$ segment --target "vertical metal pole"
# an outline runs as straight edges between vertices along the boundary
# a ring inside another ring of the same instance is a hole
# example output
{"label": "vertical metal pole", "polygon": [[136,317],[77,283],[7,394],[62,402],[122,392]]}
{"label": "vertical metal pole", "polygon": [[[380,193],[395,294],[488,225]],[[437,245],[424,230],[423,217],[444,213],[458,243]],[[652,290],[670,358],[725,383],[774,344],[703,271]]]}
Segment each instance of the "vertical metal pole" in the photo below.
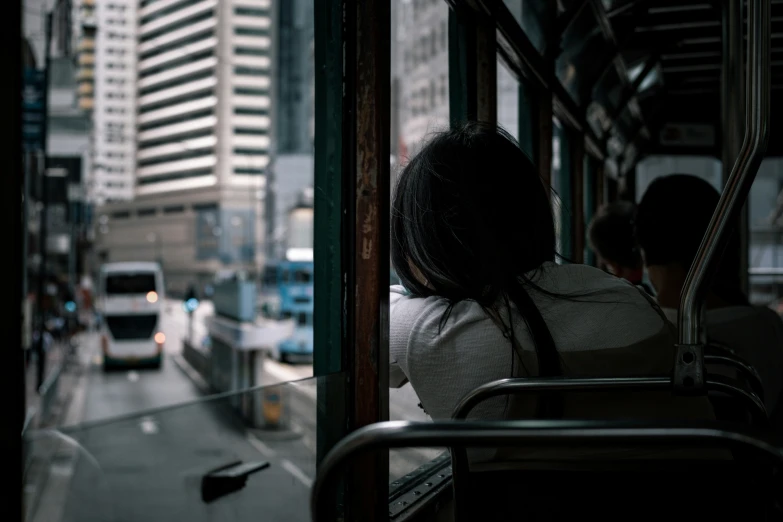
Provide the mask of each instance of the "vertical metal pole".
{"label": "vertical metal pole", "polygon": [[682,292],[678,321],[679,341],[675,363],[675,387],[682,391],[703,389],[703,355],[704,325],[701,313],[704,291],[716,269],[716,261],[722,254],[732,227],[748,197],[750,190],[767,148],[769,131],[771,77],[770,72],[771,41],[770,0],[759,0],[748,3],[748,62],[745,136],[727,182],[694,261],[688,273]]}
{"label": "vertical metal pole", "polygon": [[[723,34],[722,38],[723,56],[721,81],[722,123],[722,179],[725,186],[738,155],[744,134],[745,118],[745,79],[743,35],[743,24],[744,12],[742,0],[726,0],[723,4]],[[727,255],[740,255],[740,280],[743,291],[748,294],[749,243],[750,237],[749,222],[749,208],[747,202],[744,206],[737,224],[740,238],[740,253],[728,252]]]}
{"label": "vertical metal pole", "polygon": [[48,159],[49,94],[50,86],[51,47],[53,24],[53,13],[49,12],[46,16],[45,43],[45,55],[43,109],[42,138],[43,164],[41,170],[41,211],[39,215],[39,265],[36,296],[36,329],[38,333],[38,338],[35,343],[35,351],[37,358],[37,389],[43,384],[45,375],[44,328],[45,320],[43,306],[43,302],[45,291],[47,271],[47,231],[49,186],[47,173]]}

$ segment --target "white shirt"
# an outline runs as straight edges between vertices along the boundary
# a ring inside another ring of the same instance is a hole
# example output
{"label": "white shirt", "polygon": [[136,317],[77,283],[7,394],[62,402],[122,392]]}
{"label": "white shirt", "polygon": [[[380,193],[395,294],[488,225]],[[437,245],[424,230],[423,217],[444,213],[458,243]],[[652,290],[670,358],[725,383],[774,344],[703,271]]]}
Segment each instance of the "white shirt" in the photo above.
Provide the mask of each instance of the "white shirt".
{"label": "white shirt", "polygon": [[[566,376],[634,376],[669,375],[674,359],[674,331],[654,302],[639,289],[627,282],[587,265],[561,265],[546,263],[540,270],[528,276],[541,288],[565,297],[552,297],[531,289],[530,294],[548,326],[564,365]],[[496,324],[475,301],[457,302],[444,322],[444,315],[450,303],[441,297],[418,298],[409,296],[401,285],[390,288],[390,385],[399,387],[409,380],[427,412],[435,419],[448,419],[461,398],[470,391],[487,382],[514,376],[537,375],[534,347],[522,317],[515,313],[513,328],[523,352],[523,369],[512,369],[515,362],[513,348]],[[507,415],[508,400],[501,397],[484,402],[474,409],[471,418],[500,419]],[[622,417],[630,415],[626,404],[614,412]],[[584,412],[585,403],[577,401],[575,411]],[[649,401],[652,411],[665,401]],[[508,323],[508,315],[501,309],[503,321]],[[614,400],[607,395],[601,398],[605,403]]]}
{"label": "white shirt", "polygon": [[[764,390],[764,403],[770,415],[777,406],[783,389],[783,321],[777,313],[767,307],[753,306],[734,306],[706,310],[706,333],[709,338],[734,350],[739,356],[756,369],[760,376]],[[666,308],[662,310],[673,324],[677,324],[677,309]]]}

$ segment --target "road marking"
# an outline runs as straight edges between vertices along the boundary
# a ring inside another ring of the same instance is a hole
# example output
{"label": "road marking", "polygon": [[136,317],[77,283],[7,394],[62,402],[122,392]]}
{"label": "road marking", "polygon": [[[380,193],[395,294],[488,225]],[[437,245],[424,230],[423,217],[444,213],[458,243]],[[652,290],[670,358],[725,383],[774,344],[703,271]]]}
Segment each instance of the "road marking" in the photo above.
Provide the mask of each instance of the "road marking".
{"label": "road marking", "polygon": [[290,461],[284,458],[281,462],[281,466],[304,485],[308,488],[312,488],[313,480],[308,477],[300,468]]}
{"label": "road marking", "polygon": [[159,431],[157,422],[151,417],[145,417],[141,419],[140,426],[142,432],[148,435],[155,434]]}
{"label": "road marking", "polygon": [[139,376],[138,372],[134,371],[129,371],[127,374],[127,379],[131,382],[136,382],[139,380]]}
{"label": "road marking", "polygon": [[64,477],[71,477],[73,474],[73,466],[69,464],[52,464],[50,467],[50,473],[57,476]]}
{"label": "road marking", "polygon": [[[308,488],[312,487],[313,480],[308,477],[301,469],[288,459],[281,459],[281,467]],[[268,446],[255,436],[251,434],[247,434],[247,439],[250,444],[263,455],[268,458],[273,458],[277,456],[277,452]]]}
{"label": "road marking", "polygon": [[277,455],[276,451],[269,447],[255,436],[251,434],[247,434],[247,439],[250,444],[263,455],[269,458],[275,457]]}

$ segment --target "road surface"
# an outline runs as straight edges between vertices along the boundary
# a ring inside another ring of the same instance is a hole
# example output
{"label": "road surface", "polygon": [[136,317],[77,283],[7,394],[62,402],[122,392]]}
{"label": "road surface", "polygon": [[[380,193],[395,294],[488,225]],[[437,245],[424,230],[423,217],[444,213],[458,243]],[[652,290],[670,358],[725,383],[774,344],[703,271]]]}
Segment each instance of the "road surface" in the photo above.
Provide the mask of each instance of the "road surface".
{"label": "road surface", "polygon": [[[293,366],[266,360],[262,376],[265,385],[293,381],[297,382],[275,386],[285,405],[282,417],[287,423],[286,429],[272,430],[249,426],[241,420],[228,400],[205,401],[202,392],[177,364],[182,339],[188,332],[187,316],[177,302],[168,302],[162,328],[166,336],[166,357],[162,369],[102,373],[98,342],[82,348],[91,352],[84,401],[84,427],[64,433],[78,445],[79,458],[73,463],[54,464],[51,472],[69,476],[61,520],[66,522],[175,520],[202,521],[284,520],[293,522],[310,520],[308,509],[309,491],[315,472],[316,408],[316,383],[309,365]],[[209,504],[201,501],[201,479],[206,472],[235,461],[251,462],[267,461],[271,466],[251,476],[244,489]],[[392,419],[426,420],[413,390],[407,387],[401,390],[391,390],[390,409]],[[390,457],[390,478],[400,477],[437,455],[440,451],[426,450],[394,451]],[[208,305],[196,313],[195,335],[203,334],[202,319],[210,311]],[[253,400],[260,401],[262,394],[254,391]]]}

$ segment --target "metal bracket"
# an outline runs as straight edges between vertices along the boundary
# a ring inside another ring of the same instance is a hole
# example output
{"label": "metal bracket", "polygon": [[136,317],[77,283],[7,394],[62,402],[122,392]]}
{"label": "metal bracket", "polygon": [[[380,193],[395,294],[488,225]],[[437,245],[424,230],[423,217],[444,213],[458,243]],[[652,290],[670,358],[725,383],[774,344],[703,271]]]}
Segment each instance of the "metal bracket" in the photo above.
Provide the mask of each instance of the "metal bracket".
{"label": "metal bracket", "polygon": [[706,393],[704,359],[704,345],[689,345],[677,344],[673,380],[673,385],[674,393],[678,395],[701,395]]}
{"label": "metal bracket", "polygon": [[240,460],[226,465],[222,466],[207,473],[202,477],[201,486],[201,494],[203,503],[210,503],[229,494],[243,489],[249,476],[254,473],[270,467],[270,463],[263,461],[244,463]]}
{"label": "metal bracket", "polygon": [[394,520],[409,510],[414,509],[451,480],[452,476],[452,468],[448,459],[450,456],[447,451],[444,455],[440,456],[433,461],[418,469],[426,468],[430,473],[418,477],[415,481],[417,484],[400,495],[395,495],[393,499],[390,498],[389,509],[389,516],[390,520]]}

